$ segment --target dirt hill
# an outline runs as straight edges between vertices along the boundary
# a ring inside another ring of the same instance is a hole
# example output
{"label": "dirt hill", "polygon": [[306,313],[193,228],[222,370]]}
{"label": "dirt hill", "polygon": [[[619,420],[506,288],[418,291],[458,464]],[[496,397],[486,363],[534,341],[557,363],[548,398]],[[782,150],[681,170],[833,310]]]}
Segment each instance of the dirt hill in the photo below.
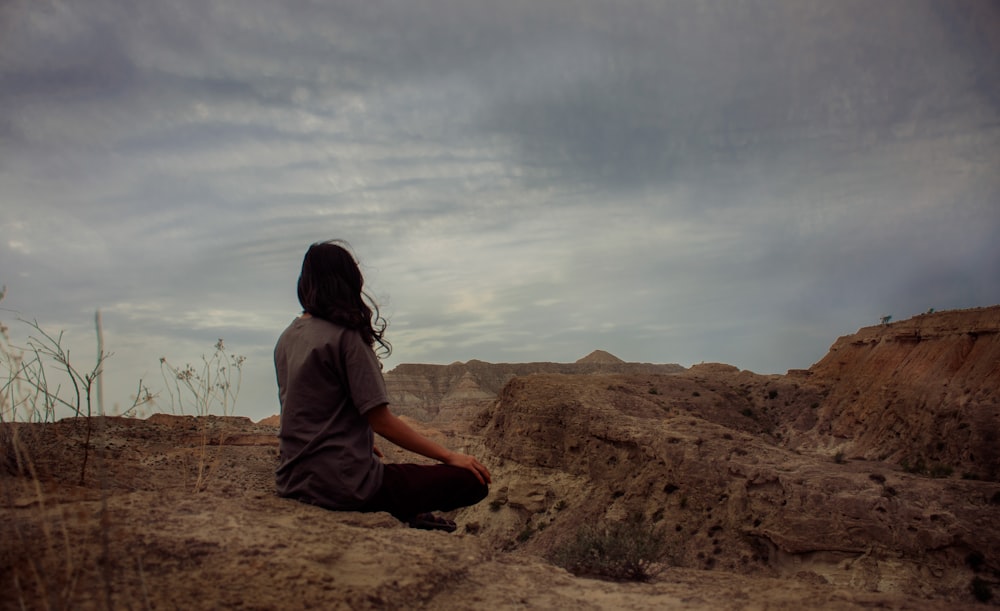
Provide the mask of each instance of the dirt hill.
{"label": "dirt hill", "polygon": [[[631,609],[976,608],[1000,587],[1000,488],[988,442],[1000,427],[997,405],[997,323],[1000,307],[922,316],[840,338],[819,364],[784,375],[760,375],[715,362],[691,367],[614,363],[495,365],[478,361],[447,366],[402,365],[386,376],[392,388],[424,412],[413,424],[451,447],[477,454],[492,470],[495,482],[486,501],[453,515],[461,529],[453,535],[409,530],[386,515],[330,512],[273,496],[277,428],[238,418],[155,416],[145,420],[114,418],[0,426],[0,608],[234,608],[432,609],[529,608]],[[622,584],[575,577],[547,560],[587,525],[610,525],[636,519],[665,543],[666,554],[650,584]],[[383,444],[390,461],[414,458]],[[447,407],[431,414],[435,399]]]}

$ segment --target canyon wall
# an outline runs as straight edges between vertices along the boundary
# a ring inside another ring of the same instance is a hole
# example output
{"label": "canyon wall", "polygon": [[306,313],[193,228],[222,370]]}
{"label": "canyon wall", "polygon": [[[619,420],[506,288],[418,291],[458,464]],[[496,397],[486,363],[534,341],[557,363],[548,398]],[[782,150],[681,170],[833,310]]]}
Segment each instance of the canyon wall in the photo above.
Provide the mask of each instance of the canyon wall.
{"label": "canyon wall", "polygon": [[796,437],[796,447],[838,447],[848,455],[896,462],[913,471],[944,475],[953,471],[966,477],[998,481],[1000,474],[1000,306],[920,315],[904,321],[859,329],[857,333],[837,339],[826,356],[811,368],[811,382],[824,386],[824,395],[816,415],[816,424],[807,434]]}

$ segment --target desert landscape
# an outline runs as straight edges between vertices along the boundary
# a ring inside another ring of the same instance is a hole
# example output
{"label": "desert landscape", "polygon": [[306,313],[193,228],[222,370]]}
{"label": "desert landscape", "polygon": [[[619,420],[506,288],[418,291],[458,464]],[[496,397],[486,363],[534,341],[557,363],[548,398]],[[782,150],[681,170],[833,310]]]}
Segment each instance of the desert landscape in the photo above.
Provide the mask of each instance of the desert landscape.
{"label": "desert landscape", "polygon": [[[820,362],[782,375],[760,375],[723,364],[680,365],[627,363],[600,349],[574,363],[401,365],[386,374],[394,410],[431,437],[479,456],[492,472],[495,482],[486,501],[451,515],[460,524],[456,534],[408,529],[386,514],[335,513],[274,496],[277,416],[257,423],[238,417],[156,414],[146,418],[70,418],[51,423],[0,423],[0,606],[4,609],[564,609],[937,609],[980,608],[998,604],[1000,577],[1000,306],[920,315],[907,320],[868,327],[836,340]],[[554,561],[584,526],[606,527],[631,521],[641,523],[663,543],[644,581],[615,581],[571,573]],[[390,462],[415,459],[382,443]]]}

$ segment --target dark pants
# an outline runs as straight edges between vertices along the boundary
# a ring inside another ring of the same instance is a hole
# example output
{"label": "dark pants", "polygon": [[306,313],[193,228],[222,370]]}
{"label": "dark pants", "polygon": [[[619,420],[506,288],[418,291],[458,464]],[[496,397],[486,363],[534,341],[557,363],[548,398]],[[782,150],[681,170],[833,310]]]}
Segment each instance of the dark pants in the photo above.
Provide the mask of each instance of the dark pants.
{"label": "dark pants", "polygon": [[436,511],[447,511],[476,504],[488,495],[488,486],[480,482],[472,472],[464,468],[441,464],[431,465],[403,464],[385,464],[382,487],[366,503],[360,511],[386,511],[398,519],[405,521],[421,513]]}

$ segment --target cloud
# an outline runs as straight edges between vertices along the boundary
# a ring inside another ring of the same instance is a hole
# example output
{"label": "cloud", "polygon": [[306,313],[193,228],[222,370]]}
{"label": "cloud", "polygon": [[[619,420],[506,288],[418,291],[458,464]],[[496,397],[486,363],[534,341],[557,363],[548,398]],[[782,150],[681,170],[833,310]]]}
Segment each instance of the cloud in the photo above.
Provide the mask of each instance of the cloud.
{"label": "cloud", "polygon": [[391,320],[389,368],[399,362],[575,360],[599,347],[630,360],[692,362],[715,359],[763,371],[809,366],[835,338],[882,316],[996,303],[1000,134],[1000,48],[994,35],[1000,12],[993,3],[881,2],[671,2],[578,0],[479,2],[450,0],[131,3],[123,0],[21,1],[0,8],[0,198],[4,213],[0,281],[10,288],[4,305],[89,342],[94,309],[103,308],[108,339],[123,364],[114,374],[131,393],[132,377],[158,375],[158,357],[195,361],[220,338],[248,357],[246,407],[260,417],[275,411],[269,348],[298,309],[293,288],[302,254],[310,242],[338,236],[352,242],[370,286]]}
{"label": "cloud", "polygon": [[997,60],[952,40],[976,26],[954,17],[950,28],[925,6],[885,2],[876,7],[843,5],[836,12],[820,2],[680,5],[635,22],[628,38],[616,36],[612,26],[591,29],[560,48],[550,40],[538,44],[538,57],[525,72],[510,77],[490,107],[484,124],[512,140],[525,163],[562,177],[622,189],[679,180],[704,168],[716,173],[749,163],[787,163],[789,156],[806,156],[824,164],[899,138],[899,132],[919,136],[940,131],[943,122],[966,133],[979,129],[997,110],[990,102],[996,89],[979,78]]}

